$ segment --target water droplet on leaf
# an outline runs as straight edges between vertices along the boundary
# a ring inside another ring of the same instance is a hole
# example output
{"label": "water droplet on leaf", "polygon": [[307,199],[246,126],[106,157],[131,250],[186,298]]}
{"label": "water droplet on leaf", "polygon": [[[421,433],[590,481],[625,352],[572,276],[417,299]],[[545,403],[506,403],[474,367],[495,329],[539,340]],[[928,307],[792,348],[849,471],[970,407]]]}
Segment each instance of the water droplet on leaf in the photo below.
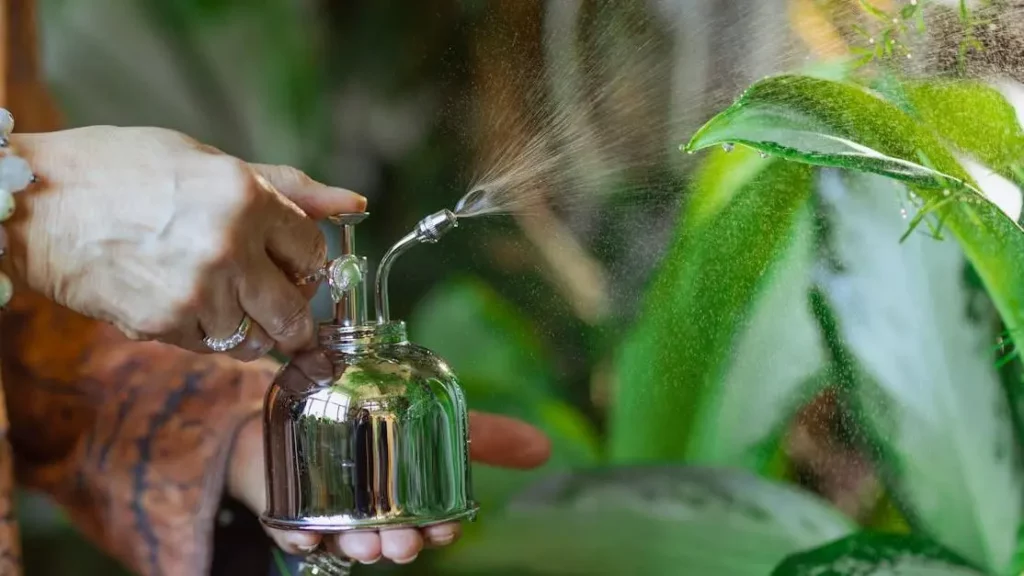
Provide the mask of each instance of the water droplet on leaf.
{"label": "water droplet on leaf", "polygon": [[734,149],[734,144],[730,143],[723,143],[722,145],[722,149],[727,153],[732,152]]}

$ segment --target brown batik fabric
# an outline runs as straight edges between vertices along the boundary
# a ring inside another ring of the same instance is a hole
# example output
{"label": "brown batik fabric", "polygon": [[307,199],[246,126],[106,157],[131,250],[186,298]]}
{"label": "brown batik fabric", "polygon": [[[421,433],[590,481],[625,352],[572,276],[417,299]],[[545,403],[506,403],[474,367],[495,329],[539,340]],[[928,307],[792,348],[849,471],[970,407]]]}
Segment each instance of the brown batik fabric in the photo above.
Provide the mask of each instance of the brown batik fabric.
{"label": "brown batik fabric", "polygon": [[20,546],[18,529],[13,507],[14,484],[13,477],[13,457],[11,445],[8,440],[9,422],[2,392],[0,395],[0,575],[20,575]]}
{"label": "brown batik fabric", "polygon": [[9,426],[0,461],[8,473],[2,486],[4,521],[3,544],[10,553],[2,556],[1,575],[19,574],[16,546],[17,530],[10,512],[11,465],[18,483],[47,493],[66,510],[79,529],[96,544],[142,576],[207,574],[211,560],[214,519],[224,488],[228,459],[235,436],[245,422],[259,414],[262,398],[276,366],[270,361],[246,365],[223,357],[197,355],[155,343],[129,343],[114,330],[74,314],[22,289],[2,320],[3,391],[8,406]]}
{"label": "brown batik fabric", "polygon": [[[0,576],[22,575],[18,529],[12,501],[15,482],[47,493],[65,509],[79,529],[96,544],[142,576],[196,576],[208,573],[212,555],[213,522],[223,490],[231,445],[242,424],[259,413],[264,392],[276,367],[269,361],[244,365],[222,357],[200,356],[158,344],[128,342],[112,328],[77,315],[17,285],[13,303],[0,316],[0,352],[3,383],[0,393]],[[18,133],[59,130],[61,121],[44,83],[39,54],[35,0],[0,0],[0,103],[14,114]]]}

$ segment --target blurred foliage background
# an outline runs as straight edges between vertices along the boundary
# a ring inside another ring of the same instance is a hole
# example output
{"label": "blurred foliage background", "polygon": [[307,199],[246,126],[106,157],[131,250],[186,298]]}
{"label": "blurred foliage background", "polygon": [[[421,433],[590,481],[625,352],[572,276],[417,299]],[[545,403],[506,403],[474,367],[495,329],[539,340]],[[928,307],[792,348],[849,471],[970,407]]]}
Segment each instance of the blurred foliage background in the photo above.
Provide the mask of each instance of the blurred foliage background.
{"label": "blurred foliage background", "polygon": [[[567,55],[585,60],[582,79],[598,92],[609,81],[596,73],[604,69],[633,91],[616,91],[614,102],[591,120],[601,133],[619,136],[617,149],[597,142],[589,152],[606,153],[607,176],[587,181],[590,191],[568,209],[469,221],[441,243],[406,256],[392,275],[392,313],[409,321],[412,339],[440,352],[458,372],[473,408],[523,417],[553,437],[554,457],[543,470],[522,474],[477,467],[473,481],[484,512],[453,551],[425,553],[413,567],[359,567],[359,574],[765,574],[786,555],[847,535],[854,523],[903,534],[919,519],[906,517],[905,486],[894,486],[876,466],[883,451],[848,402],[853,373],[871,362],[845,362],[846,349],[872,359],[826,323],[832,316],[813,263],[830,241],[814,195],[836,183],[818,185],[809,169],[781,163],[757,177],[756,155],[715,155],[705,163],[674,150],[749,84],[778,71],[810,68],[818,76],[838,75],[830,66],[845,35],[834,14],[850,14],[859,2],[800,0],[43,0],[42,37],[48,79],[70,124],[154,125],[177,129],[250,161],[297,165],[315,178],[368,196],[371,216],[360,228],[361,252],[376,258],[420,218],[453,205],[470,183],[486,152],[503,146],[503,123],[531,130],[529,98],[536,90],[557,99],[559,85],[538,73]],[[22,505],[28,574],[113,574],[116,568],[75,537],[60,515],[36,495],[25,495]],[[883,283],[901,262],[865,271],[867,306],[924,306],[914,300],[888,301],[878,295],[922,286],[920,277],[893,285]],[[805,491],[709,469],[624,467],[632,464],[700,464],[752,471],[760,478],[797,485]],[[854,217],[848,235],[900,232]],[[934,371],[893,375],[897,388],[938,378]],[[876,327],[880,350],[894,350],[902,335]],[[767,195],[805,189],[798,203],[770,204]],[[669,150],[630,164],[620,150]],[[967,428],[980,414],[934,412]],[[902,359],[934,361],[921,349],[898,349]],[[986,462],[950,459],[935,474]],[[593,158],[581,151],[576,169],[598,170]],[[1019,382],[1016,362],[1005,362],[1003,378]],[[976,283],[985,321],[993,321],[987,298]],[[557,475],[573,469],[597,470],[582,479]],[[986,518],[967,549],[988,538]],[[954,333],[964,327],[961,317],[940,326]],[[642,513],[615,517],[601,506]],[[327,316],[325,294],[318,295],[317,313]],[[528,510],[527,516],[502,517],[502,510]],[[616,550],[625,541],[632,557],[623,560]],[[967,497],[981,496],[981,484],[971,484]],[[929,320],[948,300],[921,314]]]}

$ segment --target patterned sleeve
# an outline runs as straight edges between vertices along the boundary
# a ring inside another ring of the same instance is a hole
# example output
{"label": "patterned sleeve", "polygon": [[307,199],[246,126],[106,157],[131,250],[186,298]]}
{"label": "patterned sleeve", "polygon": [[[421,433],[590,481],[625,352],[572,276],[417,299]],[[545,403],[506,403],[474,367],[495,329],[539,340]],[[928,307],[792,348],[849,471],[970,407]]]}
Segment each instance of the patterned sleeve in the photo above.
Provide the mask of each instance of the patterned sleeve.
{"label": "patterned sleeve", "polygon": [[22,289],[11,308],[3,314],[3,378],[18,483],[47,492],[66,510],[83,534],[142,576],[206,574],[210,568],[214,518],[225,482],[228,459],[236,432],[260,411],[262,398],[276,367],[272,362],[244,364],[225,358],[197,355],[155,343],[128,342],[113,329],[84,318]]}

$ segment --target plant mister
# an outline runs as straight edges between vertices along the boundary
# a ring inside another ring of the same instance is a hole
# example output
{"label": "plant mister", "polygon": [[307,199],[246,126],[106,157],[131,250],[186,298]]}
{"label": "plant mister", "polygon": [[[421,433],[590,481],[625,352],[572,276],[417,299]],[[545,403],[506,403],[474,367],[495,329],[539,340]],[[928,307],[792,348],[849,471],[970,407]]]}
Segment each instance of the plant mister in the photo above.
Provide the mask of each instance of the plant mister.
{"label": "plant mister", "polygon": [[[328,282],[335,309],[333,320],[319,325],[317,348],[294,356],[280,371],[266,394],[264,405],[264,440],[268,504],[261,520],[267,527],[329,534],[350,531],[423,526],[464,519],[474,520],[478,508],[472,498],[469,458],[468,411],[463,393],[448,363],[429,350],[407,341],[405,322],[390,319],[388,300],[388,277],[394,261],[408,249],[422,243],[433,243],[457,225],[456,214],[446,209],[422,219],[412,231],[391,247],[380,261],[375,279],[375,320],[367,317],[367,259],[354,253],[355,226],[369,215],[365,213],[339,215],[328,219],[340,228],[340,255],[328,263],[318,276]],[[341,576],[350,574],[352,560],[330,554],[321,547],[302,559],[300,575]]]}

